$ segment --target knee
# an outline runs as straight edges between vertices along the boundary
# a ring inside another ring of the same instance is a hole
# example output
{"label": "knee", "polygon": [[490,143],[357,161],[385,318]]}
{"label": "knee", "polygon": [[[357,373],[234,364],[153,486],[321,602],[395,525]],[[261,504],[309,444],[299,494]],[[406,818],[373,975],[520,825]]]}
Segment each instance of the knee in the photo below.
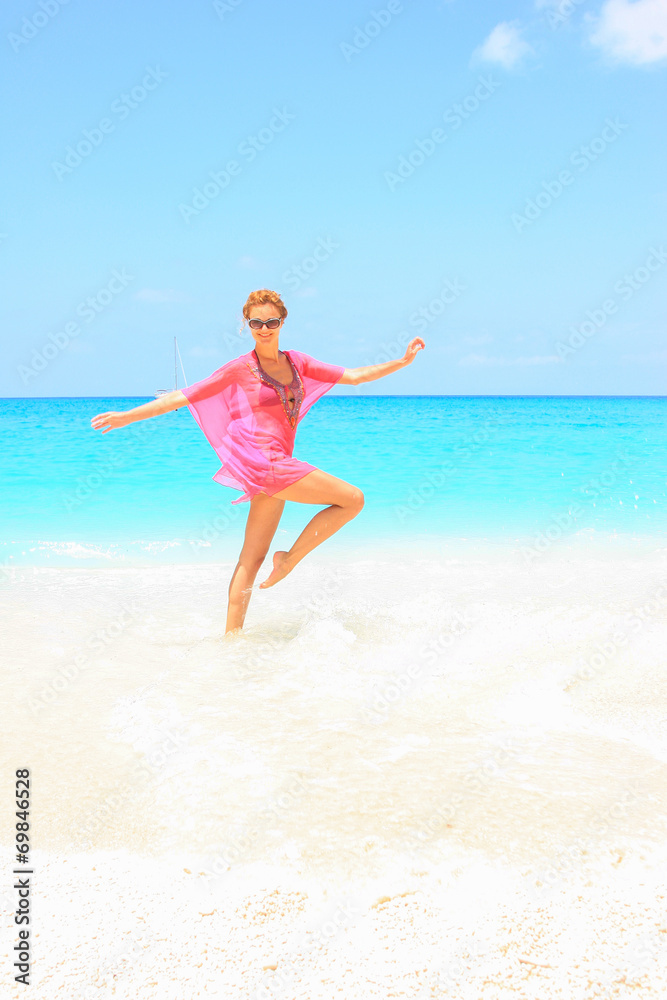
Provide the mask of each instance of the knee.
{"label": "knee", "polygon": [[352,492],[350,497],[349,506],[354,512],[355,515],[359,513],[363,507],[365,502],[365,498],[363,492],[359,489],[355,487]]}
{"label": "knee", "polygon": [[267,552],[261,553],[246,553],[242,551],[238,561],[247,571],[256,572],[260,569],[268,553],[268,549]]}

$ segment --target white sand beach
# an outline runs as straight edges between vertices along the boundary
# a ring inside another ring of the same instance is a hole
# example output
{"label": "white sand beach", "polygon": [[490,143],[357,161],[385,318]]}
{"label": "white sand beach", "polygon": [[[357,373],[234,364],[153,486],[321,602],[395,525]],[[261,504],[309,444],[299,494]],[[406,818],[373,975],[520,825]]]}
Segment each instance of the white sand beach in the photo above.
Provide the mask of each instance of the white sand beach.
{"label": "white sand beach", "polygon": [[[339,550],[316,552],[276,588],[254,593],[243,636],[223,640],[229,565],[107,569],[24,569],[3,584],[3,774],[29,766],[32,780],[33,988],[39,998],[332,997],[580,998],[667,995],[666,847],[667,751],[667,551],[654,543],[580,538],[529,559],[521,549],[462,542],[422,552],[385,552],[341,559]],[[6,956],[14,945],[11,821],[3,837]]]}

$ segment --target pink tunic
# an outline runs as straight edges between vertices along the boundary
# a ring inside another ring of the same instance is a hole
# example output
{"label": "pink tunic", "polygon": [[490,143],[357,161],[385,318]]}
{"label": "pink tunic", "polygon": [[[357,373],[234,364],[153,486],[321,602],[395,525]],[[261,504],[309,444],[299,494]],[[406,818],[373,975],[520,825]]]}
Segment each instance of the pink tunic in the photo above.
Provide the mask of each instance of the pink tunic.
{"label": "pink tunic", "polygon": [[283,386],[262,371],[254,350],[225,364],[207,378],[183,389],[190,411],[223,464],[212,478],[222,484],[244,492],[233,504],[248,501],[261,492],[272,496],[317,468],[292,456],[297,426],[313,404],[339,381],[345,371],[344,367],[323,363],[299,351],[284,351],[293,369],[292,388],[295,402],[292,408]]}

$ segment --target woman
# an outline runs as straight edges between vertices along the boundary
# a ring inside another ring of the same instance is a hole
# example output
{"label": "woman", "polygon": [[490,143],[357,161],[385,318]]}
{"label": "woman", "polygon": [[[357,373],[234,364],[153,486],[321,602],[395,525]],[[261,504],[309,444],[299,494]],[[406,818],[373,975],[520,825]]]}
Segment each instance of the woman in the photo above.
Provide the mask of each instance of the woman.
{"label": "woman", "polygon": [[260,588],[271,587],[288,574],[302,558],[359,513],[365,501],[360,489],[292,456],[296,427],[312,404],[336,384],[354,385],[381,378],[411,363],[425,342],[417,336],[409,344],[401,360],[352,369],[322,363],[299,351],[279,351],[279,335],[288,312],[278,293],[265,288],[252,292],[242,310],[256,345],[252,351],[229,362],[202,381],[127,411],[103,413],[91,418],[92,427],[103,432],[187,406],[223,463],[214,480],[245,492],[232,503],[251,501],[243,547],[229,586],[226,634],[242,629],[254,580],[267,554],[286,501],[328,506],[312,518],[289,551],[276,551],[271,572]]}

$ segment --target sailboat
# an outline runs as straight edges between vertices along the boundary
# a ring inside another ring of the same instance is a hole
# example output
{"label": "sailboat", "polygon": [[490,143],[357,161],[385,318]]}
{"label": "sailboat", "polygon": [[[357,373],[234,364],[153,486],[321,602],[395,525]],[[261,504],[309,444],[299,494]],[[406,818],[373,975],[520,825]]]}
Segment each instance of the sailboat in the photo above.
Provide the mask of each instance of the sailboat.
{"label": "sailboat", "polygon": [[[174,336],[174,389],[178,389],[178,370],[177,361],[180,362],[181,369],[185,386],[187,386],[187,379],[184,370],[179,348],[178,349],[177,338]],[[155,394],[155,398],[158,398],[174,390],[159,389]]]}

